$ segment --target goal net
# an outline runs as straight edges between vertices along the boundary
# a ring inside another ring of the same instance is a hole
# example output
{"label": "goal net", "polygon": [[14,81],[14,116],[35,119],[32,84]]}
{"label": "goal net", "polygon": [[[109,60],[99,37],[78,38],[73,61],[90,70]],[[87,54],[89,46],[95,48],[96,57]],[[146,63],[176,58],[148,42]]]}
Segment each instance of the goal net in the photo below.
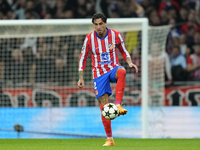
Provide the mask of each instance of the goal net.
{"label": "goal net", "polygon": [[[87,34],[94,30],[91,19],[82,19],[72,20],[47,20],[37,21],[33,20],[3,21],[0,22],[0,116],[0,138],[86,138],[105,137],[105,132],[101,122],[100,111],[93,87],[91,59],[89,54],[84,75],[85,87],[80,90],[77,86],[77,82],[79,78],[78,65],[79,58],[84,39]],[[144,19],[108,19],[108,27],[118,31],[123,35],[126,47],[132,58],[133,63],[138,66],[139,72],[136,74],[132,68],[131,70],[118,52],[118,54],[121,65],[125,67],[127,72],[126,81],[126,86],[123,99],[124,107],[128,109],[128,114],[112,121],[113,137],[120,137],[133,138],[150,137],[159,138],[164,136],[164,130],[162,122],[163,117],[163,113],[161,108],[164,104],[165,45],[169,27],[148,27],[148,20]],[[113,93],[109,101],[115,103],[115,83],[110,83]]]}

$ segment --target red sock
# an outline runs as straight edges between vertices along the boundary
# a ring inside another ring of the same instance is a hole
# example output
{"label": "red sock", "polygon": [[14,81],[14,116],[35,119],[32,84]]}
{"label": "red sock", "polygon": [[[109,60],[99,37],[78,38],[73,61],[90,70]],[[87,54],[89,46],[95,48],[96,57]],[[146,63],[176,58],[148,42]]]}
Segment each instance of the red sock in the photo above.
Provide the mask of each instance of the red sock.
{"label": "red sock", "polygon": [[120,69],[117,73],[117,78],[118,78],[115,91],[116,95],[115,105],[116,104],[117,105],[121,104],[123,97],[124,93],[125,83],[126,70],[122,69]]}
{"label": "red sock", "polygon": [[[105,129],[105,130],[107,137],[112,137],[112,133],[111,124],[111,120],[108,120],[104,118],[102,114],[101,113],[102,122]],[[100,107],[101,111],[104,105],[101,105]]]}

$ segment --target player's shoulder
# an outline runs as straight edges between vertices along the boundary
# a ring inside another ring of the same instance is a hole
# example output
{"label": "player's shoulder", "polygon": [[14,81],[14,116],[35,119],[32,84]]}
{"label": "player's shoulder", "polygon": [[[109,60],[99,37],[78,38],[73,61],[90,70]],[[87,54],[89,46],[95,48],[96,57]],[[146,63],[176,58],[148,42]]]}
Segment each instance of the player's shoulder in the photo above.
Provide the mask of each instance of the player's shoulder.
{"label": "player's shoulder", "polygon": [[119,35],[121,33],[113,29],[109,28],[111,30],[109,31],[113,31],[116,35]]}
{"label": "player's shoulder", "polygon": [[91,38],[91,34],[94,34],[94,31],[90,32],[89,34],[87,34],[85,38],[90,39]]}

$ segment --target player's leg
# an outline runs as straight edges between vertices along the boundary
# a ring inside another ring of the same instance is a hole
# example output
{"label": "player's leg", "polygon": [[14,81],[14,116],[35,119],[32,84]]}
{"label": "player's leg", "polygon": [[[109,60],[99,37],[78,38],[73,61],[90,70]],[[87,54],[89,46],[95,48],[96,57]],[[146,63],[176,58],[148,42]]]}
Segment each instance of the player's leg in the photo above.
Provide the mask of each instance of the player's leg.
{"label": "player's leg", "polygon": [[123,115],[127,113],[127,110],[123,108],[122,107],[121,105],[124,93],[125,85],[126,71],[124,67],[120,66],[121,67],[118,67],[116,71],[112,73],[111,77],[113,81],[113,76],[117,82],[115,90],[116,96],[115,104],[116,104],[119,110],[119,115]]}
{"label": "player's leg", "polygon": [[[103,106],[109,102],[109,94],[110,96],[112,92],[111,89],[109,79],[109,74],[106,74],[98,78],[94,79],[94,87],[96,96],[98,100],[100,106],[100,110],[102,110]],[[111,120],[108,120],[103,117],[101,113],[101,117],[104,128],[107,136],[107,140],[105,144],[102,146],[114,146],[114,141],[113,141],[111,125]]]}
{"label": "player's leg", "polygon": [[[104,118],[102,114],[101,113],[101,117],[104,128],[107,136],[107,140],[105,144],[102,146],[113,146],[115,145],[114,142],[112,135],[111,120],[108,120]],[[103,106],[109,102],[109,98],[108,94],[106,94],[102,95],[102,96],[98,98],[98,101],[100,105],[100,110],[102,110]]]}

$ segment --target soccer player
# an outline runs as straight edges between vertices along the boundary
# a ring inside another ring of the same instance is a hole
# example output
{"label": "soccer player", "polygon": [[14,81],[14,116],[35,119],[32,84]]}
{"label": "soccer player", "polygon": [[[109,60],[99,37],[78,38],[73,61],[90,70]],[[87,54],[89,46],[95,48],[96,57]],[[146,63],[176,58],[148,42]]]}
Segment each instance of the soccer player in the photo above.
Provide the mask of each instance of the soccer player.
{"label": "soccer player", "polygon": [[[124,59],[128,64],[130,68],[135,68],[137,74],[138,70],[137,66],[132,63],[130,56],[127,50],[126,50],[122,35],[118,32],[112,29],[106,27],[107,25],[107,18],[101,13],[95,13],[92,19],[92,22],[94,25],[95,30],[88,34],[85,38],[79,60],[79,80],[77,84],[79,88],[84,87],[84,81],[83,76],[89,51],[91,52],[92,64],[92,70],[94,86],[95,93],[97,98],[100,105],[101,111],[105,104],[109,103],[109,97],[112,93],[110,85],[110,82],[116,82],[116,88],[115,90],[116,94],[116,98],[115,103],[119,110],[119,115],[123,115],[127,113],[126,109],[122,108],[121,104],[124,92],[126,71],[125,68],[120,65],[117,53],[118,49],[122,55]],[[106,119],[102,115],[102,122],[104,126],[107,137],[107,142],[102,146],[115,146],[114,141],[112,136],[111,121]]]}

